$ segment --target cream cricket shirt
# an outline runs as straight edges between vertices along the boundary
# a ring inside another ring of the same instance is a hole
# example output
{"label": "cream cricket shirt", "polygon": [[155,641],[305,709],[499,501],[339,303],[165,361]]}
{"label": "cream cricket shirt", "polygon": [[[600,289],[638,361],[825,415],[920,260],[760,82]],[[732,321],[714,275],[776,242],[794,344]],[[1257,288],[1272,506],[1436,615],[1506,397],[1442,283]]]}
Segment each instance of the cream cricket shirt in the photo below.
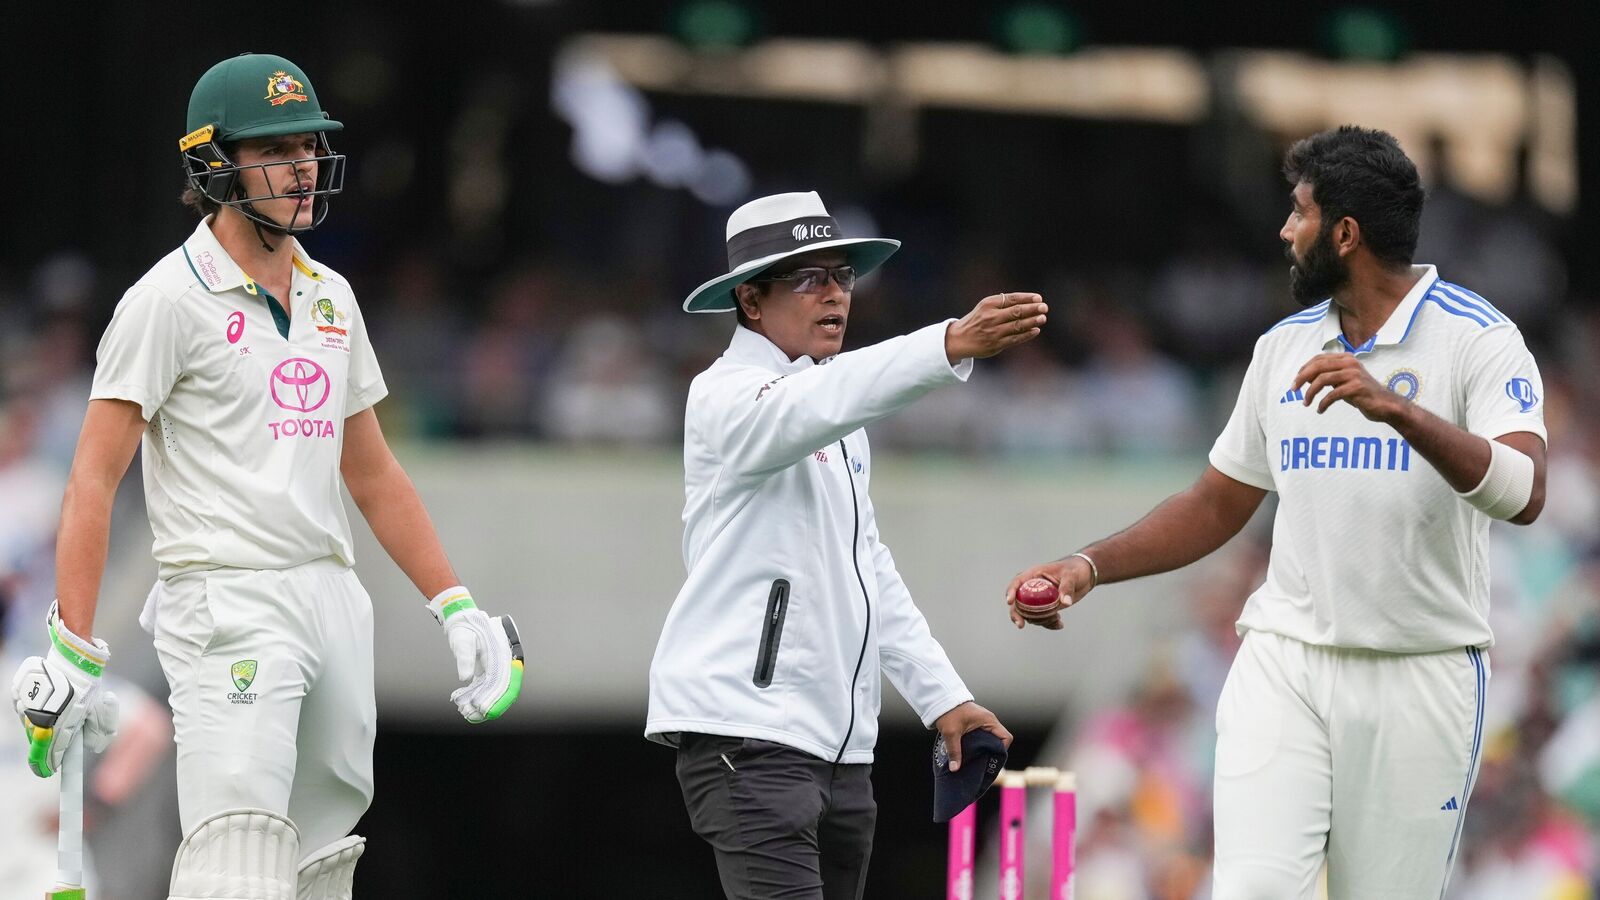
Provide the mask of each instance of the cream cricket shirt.
{"label": "cream cricket shirt", "polygon": [[1210,464],[1233,479],[1279,493],[1267,581],[1249,598],[1238,628],[1271,632],[1312,644],[1411,653],[1490,645],[1487,540],[1489,518],[1460,499],[1433,467],[1389,426],[1369,421],[1349,403],[1337,402],[1320,416],[1291,387],[1298,369],[1318,352],[1353,351],[1375,380],[1451,423],[1488,439],[1523,430],[1544,437],[1542,381],[1517,327],[1478,294],[1440,280],[1433,266],[1417,266],[1419,280],[1371,341],[1351,348],[1342,334],[1337,310],[1329,300],[1282,320],[1258,340],[1233,415],[1210,452]]}
{"label": "cream cricket shirt", "polygon": [[298,243],[291,240],[294,268],[287,316],[227,255],[211,233],[208,217],[183,246],[161,260],[123,296],[100,343],[91,399],[123,399],[139,404],[148,425],[141,444],[147,506],[161,578],[209,568],[282,569],[329,556],[353,564],[352,540],[341,497],[340,457],[345,418],[376,404],[387,392],[354,295],[342,277],[305,257]]}

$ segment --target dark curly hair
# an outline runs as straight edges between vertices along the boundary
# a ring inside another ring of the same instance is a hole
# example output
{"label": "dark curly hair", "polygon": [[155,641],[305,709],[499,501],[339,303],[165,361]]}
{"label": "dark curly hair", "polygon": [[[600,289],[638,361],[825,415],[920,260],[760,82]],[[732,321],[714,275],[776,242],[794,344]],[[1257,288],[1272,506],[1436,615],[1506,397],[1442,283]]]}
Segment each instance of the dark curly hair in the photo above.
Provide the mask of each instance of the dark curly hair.
{"label": "dark curly hair", "polygon": [[1425,196],[1416,167],[1390,133],[1346,124],[1297,141],[1286,153],[1282,172],[1293,186],[1303,182],[1311,185],[1313,199],[1322,210],[1324,234],[1340,219],[1347,216],[1358,222],[1362,240],[1377,258],[1394,266],[1412,263]]}

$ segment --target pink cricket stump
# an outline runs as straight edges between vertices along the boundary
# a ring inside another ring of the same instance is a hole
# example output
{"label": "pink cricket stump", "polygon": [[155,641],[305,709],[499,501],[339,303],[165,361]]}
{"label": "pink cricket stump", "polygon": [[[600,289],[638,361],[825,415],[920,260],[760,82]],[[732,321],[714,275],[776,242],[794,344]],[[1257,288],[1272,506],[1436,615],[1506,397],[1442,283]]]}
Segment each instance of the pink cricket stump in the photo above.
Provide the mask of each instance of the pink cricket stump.
{"label": "pink cricket stump", "polygon": [[1026,780],[1022,773],[1002,772],[998,780],[1000,787],[1000,833],[999,900],[1021,900],[1024,886],[1024,862],[1026,850]]}
{"label": "pink cricket stump", "polygon": [[[1050,900],[1075,900],[1076,789],[1074,772],[1044,767],[1030,767],[1024,770],[1002,770],[996,781],[1000,797],[999,900],[1023,900],[1025,886],[1026,824],[1026,793],[1029,788],[1053,788],[1052,842]],[[972,900],[974,893],[975,836],[977,811],[975,802],[950,821],[947,873],[947,900]]]}
{"label": "pink cricket stump", "polygon": [[977,808],[975,803],[966,808],[950,821],[947,872],[947,900],[972,900],[974,875]]}
{"label": "pink cricket stump", "polygon": [[1074,876],[1075,870],[1075,836],[1077,820],[1076,808],[1075,775],[1071,772],[1063,772],[1059,777],[1055,786],[1052,843],[1052,868],[1050,900],[1073,900],[1075,892]]}

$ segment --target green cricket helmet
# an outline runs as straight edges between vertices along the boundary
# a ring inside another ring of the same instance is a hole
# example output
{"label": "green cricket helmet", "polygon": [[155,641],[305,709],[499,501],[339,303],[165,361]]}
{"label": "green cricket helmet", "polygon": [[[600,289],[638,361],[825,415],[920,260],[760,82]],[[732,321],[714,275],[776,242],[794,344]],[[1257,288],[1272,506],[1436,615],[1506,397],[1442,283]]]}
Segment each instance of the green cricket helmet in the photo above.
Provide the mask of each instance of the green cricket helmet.
{"label": "green cricket helmet", "polygon": [[[343,129],[342,123],[331,119],[322,109],[309,79],[300,68],[282,56],[248,53],[216,63],[195,84],[188,107],[186,135],[178,141],[187,179],[195,190],[216,204],[232,206],[259,226],[283,235],[307,232],[321,224],[329,209],[325,198],[342,190],[346,156],[332,152],[326,133]],[[273,166],[296,166],[305,161],[292,159],[241,166],[230,157],[230,146],[241,140],[303,133],[316,134],[318,173],[312,190],[295,189],[283,194],[276,193],[268,177],[265,195],[247,196],[238,175],[246,169],[261,169],[265,175]],[[321,198],[310,223],[284,226],[254,209],[252,202],[309,195]]]}

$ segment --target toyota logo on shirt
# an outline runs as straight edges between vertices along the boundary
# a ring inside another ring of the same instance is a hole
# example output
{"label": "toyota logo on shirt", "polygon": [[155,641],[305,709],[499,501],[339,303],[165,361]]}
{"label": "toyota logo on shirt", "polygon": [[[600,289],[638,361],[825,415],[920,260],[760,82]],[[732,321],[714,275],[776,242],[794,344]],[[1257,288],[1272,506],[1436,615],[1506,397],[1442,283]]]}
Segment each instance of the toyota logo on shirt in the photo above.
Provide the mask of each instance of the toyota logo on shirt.
{"label": "toyota logo on shirt", "polygon": [[316,361],[301,357],[285,359],[273,370],[270,380],[271,397],[280,408],[296,412],[308,413],[318,409],[326,402],[331,391],[330,377]]}

